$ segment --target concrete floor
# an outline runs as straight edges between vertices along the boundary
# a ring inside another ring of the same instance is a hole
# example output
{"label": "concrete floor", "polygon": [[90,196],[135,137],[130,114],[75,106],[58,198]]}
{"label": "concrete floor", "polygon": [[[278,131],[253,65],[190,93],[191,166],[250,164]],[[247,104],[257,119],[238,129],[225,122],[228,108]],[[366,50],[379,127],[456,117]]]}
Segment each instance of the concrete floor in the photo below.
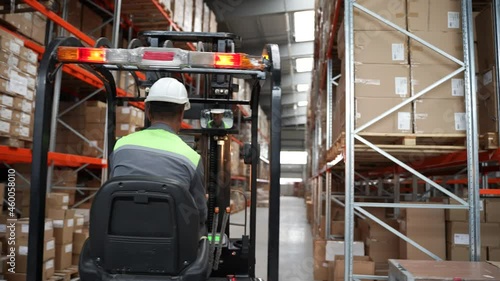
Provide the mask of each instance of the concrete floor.
{"label": "concrete floor", "polygon": [[[281,197],[280,240],[280,281],[313,281],[313,261],[312,238],[311,230],[306,218],[306,211],[304,199],[295,197]],[[268,208],[257,208],[256,267],[256,276],[267,280],[267,251],[268,229]],[[244,223],[244,210],[231,216],[231,221],[237,223]],[[243,227],[237,226],[231,226],[231,237],[237,237],[243,235]]]}

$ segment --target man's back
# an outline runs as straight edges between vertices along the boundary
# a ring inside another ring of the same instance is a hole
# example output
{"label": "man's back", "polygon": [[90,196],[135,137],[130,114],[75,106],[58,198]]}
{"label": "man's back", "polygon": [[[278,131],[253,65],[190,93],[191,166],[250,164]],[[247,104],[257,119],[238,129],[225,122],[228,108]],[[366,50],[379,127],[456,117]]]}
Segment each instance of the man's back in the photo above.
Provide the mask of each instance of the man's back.
{"label": "man's back", "polygon": [[148,176],[157,176],[177,180],[183,185],[187,187],[192,195],[199,210],[201,221],[205,223],[207,216],[207,209],[205,195],[203,168],[200,155],[186,144],[181,138],[172,132],[171,128],[163,124],[156,124],[147,129],[124,137],[118,140],[116,144],[111,158],[110,177],[129,175]]}

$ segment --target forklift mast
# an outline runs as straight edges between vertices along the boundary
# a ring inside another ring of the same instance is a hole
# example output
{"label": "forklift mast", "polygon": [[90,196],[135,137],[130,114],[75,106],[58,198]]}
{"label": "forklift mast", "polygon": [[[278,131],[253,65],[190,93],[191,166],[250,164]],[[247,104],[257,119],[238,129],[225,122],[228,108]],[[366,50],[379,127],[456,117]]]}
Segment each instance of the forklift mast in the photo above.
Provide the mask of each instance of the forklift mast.
{"label": "forklift mast", "polygon": [[[147,90],[160,77],[174,76],[184,80],[186,74],[196,75],[205,79],[197,79],[196,91],[189,97],[192,108],[184,114],[186,119],[200,119],[199,110],[217,108],[231,109],[235,105],[250,105],[251,113],[249,120],[238,120],[251,122],[251,140],[245,162],[251,165],[250,236],[229,239],[222,252],[218,269],[212,272],[211,278],[220,278],[232,275],[255,278],[257,175],[259,159],[258,128],[258,110],[260,90],[266,79],[271,79],[271,98],[270,179],[268,262],[268,280],[278,280],[279,260],[279,219],[281,127],[281,69],[278,45],[266,45],[258,59],[234,52],[237,36],[229,33],[213,33],[148,31],[140,33],[138,38],[131,41],[128,49],[110,49],[108,39],[97,40],[95,48],[87,48],[74,37],[56,38],[47,47],[40,64],[37,79],[32,171],[30,197],[31,201],[28,252],[27,281],[42,281],[44,220],[47,185],[47,166],[55,75],[64,64],[72,63],[80,65],[98,77],[104,83],[107,105],[107,152],[111,155],[115,142],[116,106],[123,101],[144,101],[145,97],[140,95],[140,88]],[[180,133],[199,136],[205,143],[205,169],[209,216],[208,223],[209,232],[216,225],[215,233],[229,238],[229,223],[224,227],[223,213],[230,204],[230,188],[231,180],[229,156],[230,146],[229,134],[238,134],[238,129],[182,129]],[[134,97],[119,97],[116,93],[116,83],[111,71],[129,71],[135,79],[138,91]],[[243,78],[252,82],[251,100],[233,100],[232,93],[238,87],[232,83],[233,78]],[[180,48],[189,42],[197,43],[198,51],[187,51]],[[136,71],[146,72],[146,80],[141,80],[135,75]],[[215,209],[220,210],[220,215],[213,214]],[[150,126],[145,119],[145,127]]]}

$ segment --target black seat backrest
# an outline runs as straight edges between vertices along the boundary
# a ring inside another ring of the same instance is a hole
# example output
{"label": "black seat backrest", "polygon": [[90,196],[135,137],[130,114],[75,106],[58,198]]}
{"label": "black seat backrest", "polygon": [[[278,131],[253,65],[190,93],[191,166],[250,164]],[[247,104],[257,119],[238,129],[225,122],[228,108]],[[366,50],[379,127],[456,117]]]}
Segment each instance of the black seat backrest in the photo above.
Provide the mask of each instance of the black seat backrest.
{"label": "black seat backrest", "polygon": [[176,181],[151,177],[127,177],[115,177],[105,183],[97,193],[91,208],[90,217],[90,256],[107,272],[113,274],[153,274],[177,276],[189,265],[196,260],[199,242],[199,213],[192,197],[187,187],[179,185]]}

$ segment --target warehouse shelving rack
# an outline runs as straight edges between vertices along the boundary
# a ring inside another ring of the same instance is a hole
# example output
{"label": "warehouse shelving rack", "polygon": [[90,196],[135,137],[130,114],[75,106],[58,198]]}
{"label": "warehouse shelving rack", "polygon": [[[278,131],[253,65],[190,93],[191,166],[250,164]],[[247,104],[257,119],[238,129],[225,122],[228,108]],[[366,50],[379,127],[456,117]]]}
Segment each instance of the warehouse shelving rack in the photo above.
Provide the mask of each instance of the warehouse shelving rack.
{"label": "warehouse shelving rack", "polygon": [[[181,31],[181,29],[172,19],[157,0],[125,1],[118,0],[112,1],[96,1],[88,0],[87,3],[109,14],[112,18],[104,22],[103,25],[113,21],[113,32],[112,45],[117,46],[120,35],[119,27],[129,30],[129,40],[132,33],[152,28],[150,19],[154,19],[155,27],[172,30]],[[85,169],[93,178],[100,179],[90,169],[101,169],[105,171],[107,163],[106,159],[52,152],[48,155],[51,166],[48,177],[48,182],[52,183],[52,171],[54,166],[77,168],[75,172]],[[95,46],[96,41],[67,21],[67,0],[62,1],[62,14],[58,15],[40,2],[32,0],[23,1],[34,10],[38,11],[63,30],[70,33],[89,46]],[[81,100],[69,109],[73,109],[87,100],[101,93],[104,89],[102,81],[88,71],[76,65],[64,65],[61,71],[73,79],[72,82],[81,84],[86,90],[84,94],[80,94]],[[56,77],[56,88],[54,94],[56,98],[54,98],[51,140],[51,151],[55,149],[56,129],[57,123],[75,133],[85,142],[91,142],[59,118],[70,110],[58,113],[59,105],[58,101],[61,94],[61,84],[62,76],[60,72]],[[31,150],[29,149],[0,146],[0,161],[7,166],[16,163],[31,163]],[[26,47],[36,52],[41,57],[45,50],[43,46],[31,40],[4,27],[0,26],[1,29],[21,39]],[[138,4],[142,11],[148,11],[149,17],[126,17],[123,13],[138,11]],[[117,96],[134,96],[123,89],[117,88]],[[249,117],[250,113],[243,107],[238,105],[239,112],[245,117]],[[130,101],[128,104],[144,110],[143,103]],[[193,77],[186,74],[184,78],[193,86]],[[269,143],[269,139],[259,129],[259,133],[264,141]],[[90,199],[92,195],[73,205],[76,207]],[[184,46],[191,50],[197,50],[193,44],[189,43]],[[232,140],[243,146],[243,142],[232,136]],[[192,128],[189,124],[183,122],[182,129]],[[243,180],[238,174],[233,180]],[[97,148],[105,156],[105,149]],[[137,73],[138,77],[144,77],[143,73]],[[27,178],[18,173],[21,179]],[[245,177],[244,181],[248,181],[248,177]],[[104,181],[105,177],[99,180]],[[49,188],[54,185],[49,184]]]}
{"label": "warehouse shelving rack", "polygon": [[[473,6],[478,5],[471,0],[461,0],[461,14],[464,54],[463,61],[454,58],[411,33],[398,27],[352,0],[337,0],[329,16],[330,32],[327,42],[321,42],[327,49],[328,56],[326,60],[318,63],[322,81],[312,89],[320,93],[318,88],[327,89],[327,109],[326,141],[329,154],[327,164],[315,163],[314,156],[311,165],[313,174],[309,181],[314,209],[314,227],[319,226],[321,213],[325,212],[325,239],[330,239],[330,204],[325,204],[326,210],[322,210],[322,201],[345,205],[345,259],[352,262],[345,262],[345,280],[360,280],[364,279],[387,280],[386,276],[354,276],[352,267],[353,255],[352,251],[354,226],[354,217],[367,218],[380,224],[399,237],[435,259],[439,258],[402,234],[388,226],[364,209],[366,207],[383,207],[394,208],[396,217],[399,208],[469,209],[469,218],[470,260],[475,261],[480,259],[479,199],[481,195],[500,195],[500,189],[488,189],[488,183],[498,183],[498,177],[488,177],[488,172],[498,172],[498,167],[487,167],[487,162],[500,162],[500,149],[479,151],[477,124],[475,76],[473,29]],[[457,70],[438,81],[426,89],[359,128],[354,128],[354,74],[353,31],[354,9],[374,18],[457,63]],[[404,163],[359,135],[365,128],[430,91],[440,84],[457,74],[464,72],[466,113],[466,149],[440,155],[425,157],[417,161]],[[339,154],[333,153],[332,122],[332,105],[333,87],[338,85],[335,81],[338,77],[333,61],[335,35],[340,25],[339,17],[344,14],[345,51],[346,95],[346,114],[345,145]],[[355,156],[360,152],[355,149],[355,141],[361,142],[367,147],[389,159],[392,164],[387,167],[358,170]],[[425,194],[438,190],[462,204],[456,205],[399,203],[399,197],[405,193],[418,202],[417,187],[423,184],[427,187]],[[494,14],[495,45],[499,47],[500,33],[500,1],[493,0]],[[467,185],[469,201],[465,201],[446,189],[442,185]],[[339,178],[345,183],[345,196],[332,191],[334,177]],[[356,202],[354,198],[371,199],[386,199],[386,203]],[[496,52],[496,65],[500,65],[500,56]],[[376,189],[378,196],[366,196]],[[317,144],[318,136],[314,135],[312,142]],[[496,73],[495,81],[500,81],[500,74]],[[393,192],[384,189],[388,184]],[[467,172],[467,177],[462,176],[462,172]],[[399,178],[404,175],[404,179]]]}

